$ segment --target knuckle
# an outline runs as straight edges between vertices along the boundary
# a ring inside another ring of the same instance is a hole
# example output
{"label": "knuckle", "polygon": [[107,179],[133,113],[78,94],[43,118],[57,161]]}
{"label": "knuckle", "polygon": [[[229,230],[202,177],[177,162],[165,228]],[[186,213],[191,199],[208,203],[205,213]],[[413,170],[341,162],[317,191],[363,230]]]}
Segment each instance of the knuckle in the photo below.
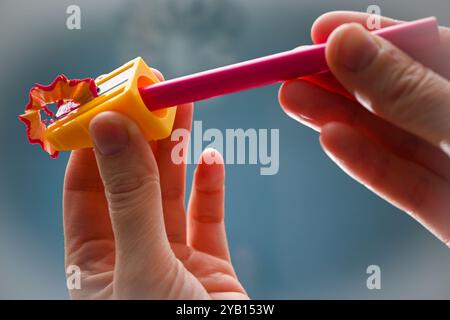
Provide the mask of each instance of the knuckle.
{"label": "knuckle", "polygon": [[224,221],[224,216],[221,212],[209,211],[204,211],[200,212],[197,212],[194,216],[194,220],[199,223],[202,224],[216,224],[223,223]]}
{"label": "knuckle", "polygon": [[132,174],[128,172],[122,172],[111,174],[104,182],[105,188],[109,194],[116,195],[125,194],[133,192],[140,189],[144,185],[150,182],[154,181],[159,183],[159,178],[154,175],[147,174],[147,175]]}
{"label": "knuckle", "polygon": [[382,83],[382,93],[385,107],[380,110],[388,116],[392,116],[404,118],[406,120],[414,115],[410,107],[419,103],[426,103],[433,90],[432,71],[411,60],[405,64],[399,63],[388,76],[387,80]]}
{"label": "knuckle", "polygon": [[159,180],[158,177],[150,175],[144,176],[131,176],[123,174],[114,175],[105,185],[106,195],[111,211],[120,211],[135,207],[144,202],[149,198],[153,197],[155,192],[160,192]]}
{"label": "knuckle", "polygon": [[184,196],[185,191],[183,187],[172,187],[168,188],[163,188],[161,193],[164,200],[171,201],[181,200],[185,197]]}

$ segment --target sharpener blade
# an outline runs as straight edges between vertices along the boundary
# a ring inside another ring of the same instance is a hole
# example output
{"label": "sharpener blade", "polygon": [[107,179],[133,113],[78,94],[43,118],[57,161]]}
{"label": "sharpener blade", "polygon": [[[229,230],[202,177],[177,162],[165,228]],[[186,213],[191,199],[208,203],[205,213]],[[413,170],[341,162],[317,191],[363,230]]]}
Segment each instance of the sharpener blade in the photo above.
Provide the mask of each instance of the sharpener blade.
{"label": "sharpener blade", "polygon": [[[97,86],[97,92],[99,96],[103,95],[108,92],[116,88],[125,83],[129,80],[132,75],[132,69],[128,68],[114,77],[107,80],[98,85]],[[80,105],[70,101],[59,107],[56,113],[56,118],[59,119],[65,116],[71,112],[79,108]],[[97,80],[101,80],[100,76]]]}

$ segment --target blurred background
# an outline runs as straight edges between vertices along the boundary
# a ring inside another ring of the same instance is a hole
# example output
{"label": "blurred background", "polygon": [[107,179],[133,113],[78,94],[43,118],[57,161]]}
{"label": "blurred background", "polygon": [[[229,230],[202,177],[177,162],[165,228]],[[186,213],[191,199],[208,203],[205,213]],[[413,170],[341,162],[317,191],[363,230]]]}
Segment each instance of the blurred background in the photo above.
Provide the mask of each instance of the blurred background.
{"label": "blurred background", "polygon": [[[380,5],[382,15],[408,20],[435,15],[442,25],[450,25],[450,2],[446,0],[404,0],[388,1],[336,0],[243,0],[60,1],[2,0],[0,4],[0,72],[3,76],[0,88],[0,136],[2,147],[0,165],[0,298],[68,298],[65,282],[61,205],[63,179],[68,152],[53,161],[36,145],[28,146],[24,127],[17,119],[27,102],[27,93],[34,82],[49,84],[60,72],[74,78],[94,77],[107,72],[140,55],[151,65],[159,69],[169,78],[277,52],[310,43],[310,26],[320,14],[334,10],[366,10],[370,4]],[[288,118],[277,105],[277,85],[197,103],[194,119],[203,121],[203,128],[255,128],[280,128],[280,169],[276,176],[260,176],[258,165],[227,165],[226,220],[232,258],[240,279],[252,298],[294,299],[317,298],[450,298],[450,251],[408,216],[383,201],[339,170],[321,150],[316,133]],[[66,9],[71,3],[81,7],[81,30],[68,30]],[[381,266],[381,290],[368,290],[366,268],[373,264]],[[187,178],[190,183],[194,166],[190,164]]]}

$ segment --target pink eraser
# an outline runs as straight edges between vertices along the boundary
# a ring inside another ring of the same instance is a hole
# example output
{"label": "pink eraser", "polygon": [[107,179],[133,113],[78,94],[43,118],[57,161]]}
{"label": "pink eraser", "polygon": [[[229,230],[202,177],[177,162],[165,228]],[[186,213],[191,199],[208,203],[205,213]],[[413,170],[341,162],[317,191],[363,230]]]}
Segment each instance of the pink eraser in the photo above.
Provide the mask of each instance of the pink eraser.
{"label": "pink eraser", "polygon": [[[304,47],[252,60],[202,72],[158,83],[140,89],[141,98],[151,111],[163,108],[206,99],[248,89],[324,72],[329,71],[325,57],[325,44],[319,44]],[[411,22],[408,22],[376,30],[373,33],[386,39],[407,53],[412,54],[416,51],[422,49],[428,50],[439,45],[439,37],[437,18],[431,17]]]}

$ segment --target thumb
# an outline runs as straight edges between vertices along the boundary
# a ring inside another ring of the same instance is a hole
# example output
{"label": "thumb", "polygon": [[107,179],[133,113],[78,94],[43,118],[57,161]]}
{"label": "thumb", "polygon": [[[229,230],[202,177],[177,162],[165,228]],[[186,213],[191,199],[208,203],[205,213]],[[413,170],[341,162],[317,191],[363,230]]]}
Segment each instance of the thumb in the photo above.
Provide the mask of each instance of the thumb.
{"label": "thumb", "polygon": [[327,61],[334,75],[357,99],[367,109],[395,125],[412,133],[445,150],[450,149],[450,83],[445,79],[419,63],[387,41],[370,33],[358,24],[347,24],[339,27],[332,33],[328,41],[326,53]]}
{"label": "thumb", "polygon": [[[117,113],[111,112],[105,112],[98,115],[91,121],[89,129],[94,142],[96,159],[103,182],[108,203],[111,221],[114,233],[116,249],[116,270],[119,283],[122,276],[128,288],[133,288],[137,295],[140,287],[144,288],[150,286],[142,279],[157,281],[158,277],[169,272],[174,259],[165,231],[158,170],[156,161],[150,148],[137,126],[129,119]],[[129,285],[133,278],[137,282]]]}

